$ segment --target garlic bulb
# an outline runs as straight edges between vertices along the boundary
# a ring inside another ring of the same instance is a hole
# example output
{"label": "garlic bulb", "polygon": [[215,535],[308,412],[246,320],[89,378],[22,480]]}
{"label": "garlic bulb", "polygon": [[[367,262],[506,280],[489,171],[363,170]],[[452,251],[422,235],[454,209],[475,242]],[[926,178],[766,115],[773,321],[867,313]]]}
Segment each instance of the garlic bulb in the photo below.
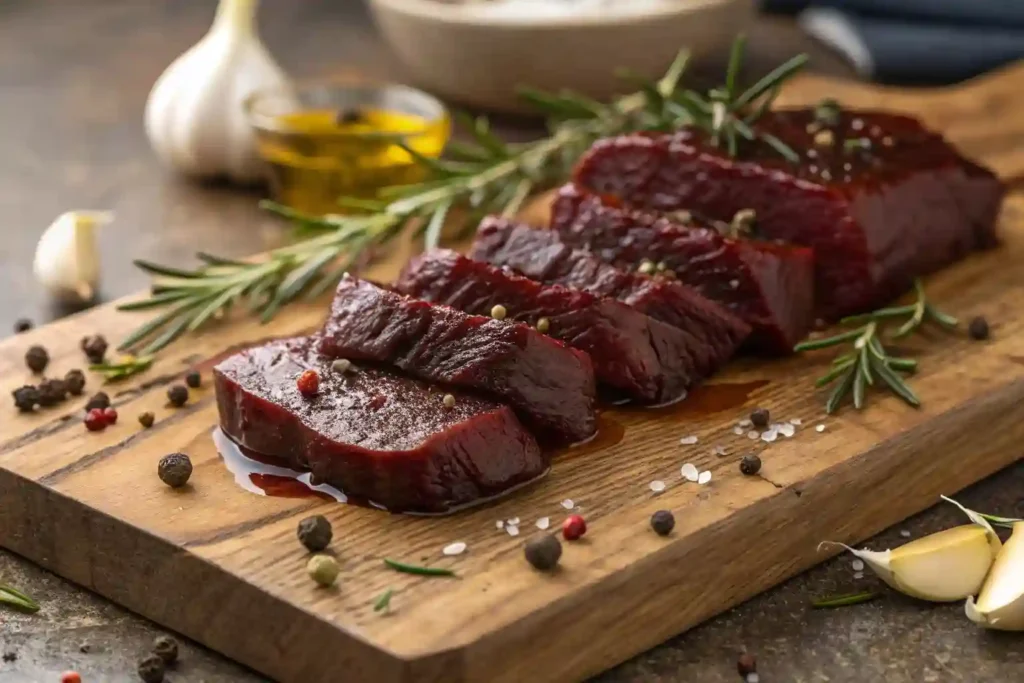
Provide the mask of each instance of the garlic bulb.
{"label": "garlic bulb", "polygon": [[891,587],[909,596],[935,602],[949,602],[962,600],[978,593],[1002,545],[993,529],[984,519],[969,513],[974,524],[955,527],[915,540],[896,549],[883,551],[858,550],[837,543],[860,559]]}
{"label": "garlic bulb", "polygon": [[1024,523],[1015,523],[1010,539],[1003,546],[983,586],[976,603],[973,598],[968,598],[965,607],[966,616],[972,621],[991,629],[1011,631],[1024,631]]}
{"label": "garlic bulb", "polygon": [[256,0],[220,0],[212,27],[199,42],[175,60],[158,79],[150,93],[145,110],[145,128],[152,147],[163,162],[186,174],[201,177],[226,177],[238,183],[251,183],[262,178],[262,165],[256,153],[254,136],[245,117],[244,102],[249,95],[258,90],[288,86],[287,77],[273,60],[256,33],[255,22]]}
{"label": "garlic bulb", "polygon": [[77,304],[91,302],[95,296],[100,274],[100,261],[95,236],[95,228],[113,220],[109,212],[72,211],[60,215],[45,231],[38,242],[33,265],[35,277],[51,295],[62,302]]}

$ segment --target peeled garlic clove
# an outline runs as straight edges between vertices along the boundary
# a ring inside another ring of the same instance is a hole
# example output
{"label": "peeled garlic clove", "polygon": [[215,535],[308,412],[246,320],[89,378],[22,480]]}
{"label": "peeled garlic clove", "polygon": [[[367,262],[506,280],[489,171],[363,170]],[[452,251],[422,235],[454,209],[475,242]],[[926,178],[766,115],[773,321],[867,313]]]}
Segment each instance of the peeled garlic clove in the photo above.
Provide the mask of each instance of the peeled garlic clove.
{"label": "peeled garlic clove", "polygon": [[1013,526],[1013,531],[1010,538],[1003,546],[996,559],[976,601],[972,598],[968,598],[965,607],[966,616],[972,621],[991,629],[1011,631],[1024,631],[1024,523],[1018,523]]}
{"label": "peeled garlic clove", "polygon": [[88,303],[95,297],[100,275],[100,260],[94,229],[111,221],[113,217],[110,212],[80,211],[70,211],[59,216],[42,235],[37,245],[33,267],[36,279],[50,295],[63,302],[75,304]]}

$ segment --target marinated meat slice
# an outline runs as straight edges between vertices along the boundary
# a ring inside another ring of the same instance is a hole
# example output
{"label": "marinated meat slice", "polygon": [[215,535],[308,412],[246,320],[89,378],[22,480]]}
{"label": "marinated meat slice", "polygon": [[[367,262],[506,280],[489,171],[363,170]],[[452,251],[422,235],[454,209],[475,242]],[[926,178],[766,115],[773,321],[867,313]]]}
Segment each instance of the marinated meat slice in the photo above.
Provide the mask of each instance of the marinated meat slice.
{"label": "marinated meat slice", "polygon": [[811,108],[771,112],[758,120],[758,130],[775,136],[800,154],[800,164],[792,165],[764,143],[742,145],[738,158],[732,158],[690,129],[670,135],[633,135],[600,141],[579,162],[574,176],[577,183],[596,192],[612,194],[633,206],[666,211],[685,209],[701,212],[716,220],[728,220],[740,209],[754,209],[757,217],[756,229],[761,236],[814,248],[816,264],[816,301],[822,316],[830,319],[870,309],[905,291],[916,277],[944,267],[972,251],[996,244],[995,223],[1005,187],[991,172],[962,157],[949,143],[911,117],[872,111],[832,111],[833,121]]}
{"label": "marinated meat slice", "polygon": [[[213,368],[221,427],[228,436],[247,449],[287,462],[292,467],[311,470],[316,479],[335,485],[350,496],[371,501],[393,511],[439,513],[500,493],[542,475],[549,466],[537,443],[508,407],[466,392],[435,387],[391,370],[363,364],[344,374],[331,370],[332,361],[318,353],[318,339],[305,337],[271,342],[233,355]],[[297,391],[296,376],[311,368],[320,375],[319,393],[310,399]],[[447,392],[456,398],[450,409],[442,399]]]}
{"label": "marinated meat slice", "polygon": [[509,318],[540,327],[549,334],[590,355],[599,381],[639,401],[661,403],[684,397],[687,388],[701,377],[687,337],[682,331],[653,319],[615,300],[557,285],[545,285],[488,264],[472,260],[450,250],[434,249],[409,261],[396,283],[396,288],[406,294],[455,307],[470,313],[487,315],[500,305]]}
{"label": "marinated meat slice", "polygon": [[328,319],[321,335],[321,351],[332,357],[391,363],[409,374],[433,382],[480,391],[512,406],[523,421],[545,439],[567,444],[590,438],[596,431],[595,397],[596,381],[589,356],[526,325],[475,315],[400,294],[347,275],[339,284]]}
{"label": "marinated meat slice", "polygon": [[470,255],[474,259],[509,268],[534,280],[571,287],[619,300],[640,312],[684,331],[689,336],[698,371],[704,375],[710,374],[727,361],[750,332],[750,327],[737,317],[678,281],[659,276],[651,277],[621,270],[603,262],[588,252],[572,248],[560,242],[558,234],[551,230],[540,230],[502,218],[488,217],[480,224]]}
{"label": "marinated meat slice", "polygon": [[750,325],[753,330],[746,345],[752,350],[769,354],[787,354],[812,328],[814,316],[814,277],[813,254],[809,249],[759,241],[727,238],[714,228],[685,224],[674,218],[648,211],[625,208],[612,197],[594,195],[570,183],[559,190],[552,211],[551,226],[565,244],[590,251],[599,258],[620,268],[635,271],[645,261],[659,264],[702,295],[718,303]]}

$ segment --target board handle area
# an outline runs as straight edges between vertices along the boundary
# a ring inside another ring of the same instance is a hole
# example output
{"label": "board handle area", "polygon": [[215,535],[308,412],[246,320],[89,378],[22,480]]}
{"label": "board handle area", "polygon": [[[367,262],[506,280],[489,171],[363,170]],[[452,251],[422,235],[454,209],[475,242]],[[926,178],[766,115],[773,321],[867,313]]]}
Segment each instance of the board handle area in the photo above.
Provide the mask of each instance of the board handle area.
{"label": "board handle area", "polygon": [[778,101],[785,105],[810,105],[824,97],[832,97],[849,106],[897,111],[918,117],[930,127],[940,131],[969,157],[991,168],[1006,181],[1015,184],[1024,183],[1024,60],[956,85],[937,88],[899,88],[811,75],[796,76],[786,87]]}

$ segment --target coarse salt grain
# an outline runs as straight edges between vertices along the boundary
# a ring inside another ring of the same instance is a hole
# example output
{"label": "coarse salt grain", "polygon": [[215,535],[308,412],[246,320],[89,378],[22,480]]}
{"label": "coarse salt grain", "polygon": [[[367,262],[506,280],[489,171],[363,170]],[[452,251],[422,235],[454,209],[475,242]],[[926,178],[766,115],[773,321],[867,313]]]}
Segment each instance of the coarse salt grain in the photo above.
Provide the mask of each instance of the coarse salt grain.
{"label": "coarse salt grain", "polygon": [[727,451],[725,447],[719,445],[713,448],[713,454],[719,456],[723,456],[727,455]]}
{"label": "coarse salt grain", "polygon": [[660,480],[657,480],[650,482],[649,487],[652,492],[659,493],[664,491],[666,487],[665,482]]}
{"label": "coarse salt grain", "polygon": [[733,428],[733,433],[738,436],[742,436],[745,432],[742,426],[737,426]]}
{"label": "coarse salt grain", "polygon": [[464,542],[454,542],[443,548],[442,553],[447,556],[453,556],[462,554],[467,548],[467,544]]}
{"label": "coarse salt grain", "polygon": [[759,683],[760,681],[758,673],[752,672],[746,676],[746,683]]}
{"label": "coarse salt grain", "polygon": [[697,444],[699,440],[697,436],[687,436],[680,439],[680,445],[692,445]]}
{"label": "coarse salt grain", "polygon": [[575,505],[573,500],[569,499],[566,499],[561,502],[561,505],[564,509],[569,510],[573,509]]}
{"label": "coarse salt grain", "polygon": [[519,527],[512,525],[507,525],[505,528],[506,533],[510,536],[514,537],[519,535]]}
{"label": "coarse salt grain", "polygon": [[777,439],[778,433],[775,428],[772,428],[760,435],[761,440],[769,443],[773,442]]}
{"label": "coarse salt grain", "polygon": [[910,538],[912,533],[908,530],[901,530],[900,532],[900,536],[904,538]]}
{"label": "coarse salt grain", "polygon": [[854,580],[859,580],[864,578],[864,573],[862,572],[855,572],[853,576]]}
{"label": "coarse salt grain", "polygon": [[851,566],[855,571],[861,571],[865,568],[865,564],[861,559],[856,559],[852,561]]}
{"label": "coarse salt grain", "polygon": [[748,431],[746,435],[748,439],[753,440],[757,440],[760,436],[760,435],[757,431],[753,430],[749,431]]}
{"label": "coarse salt grain", "polygon": [[550,517],[542,517],[537,520],[535,524],[538,529],[542,530],[546,530],[550,525]]}
{"label": "coarse salt grain", "polygon": [[799,418],[794,418],[789,421],[792,425],[800,426],[802,424],[802,420]]}
{"label": "coarse salt grain", "polygon": [[818,424],[815,428],[818,433],[824,432],[825,430],[825,425],[823,424]]}
{"label": "coarse salt grain", "polygon": [[704,471],[699,474],[697,484],[704,485],[710,482],[713,474],[709,471]]}
{"label": "coarse salt grain", "polygon": [[733,279],[729,281],[729,284],[730,288],[735,289],[739,287],[740,283],[738,279]]}
{"label": "coarse salt grain", "polygon": [[518,526],[520,522],[520,518],[518,517],[514,517],[507,520],[506,519],[506,524],[512,526]]}
{"label": "coarse salt grain", "polygon": [[696,467],[692,463],[687,463],[681,466],[681,476],[688,481],[695,482],[699,480],[699,473]]}
{"label": "coarse salt grain", "polygon": [[749,418],[745,419],[742,419],[738,424],[739,426],[743,428],[747,428],[751,427],[753,423],[752,422]]}
{"label": "coarse salt grain", "polygon": [[497,520],[495,526],[496,524],[496,528],[500,530],[503,529],[505,524],[504,520]]}
{"label": "coarse salt grain", "polygon": [[795,427],[791,424],[784,423],[778,426],[777,431],[787,438],[794,436],[795,432]]}

